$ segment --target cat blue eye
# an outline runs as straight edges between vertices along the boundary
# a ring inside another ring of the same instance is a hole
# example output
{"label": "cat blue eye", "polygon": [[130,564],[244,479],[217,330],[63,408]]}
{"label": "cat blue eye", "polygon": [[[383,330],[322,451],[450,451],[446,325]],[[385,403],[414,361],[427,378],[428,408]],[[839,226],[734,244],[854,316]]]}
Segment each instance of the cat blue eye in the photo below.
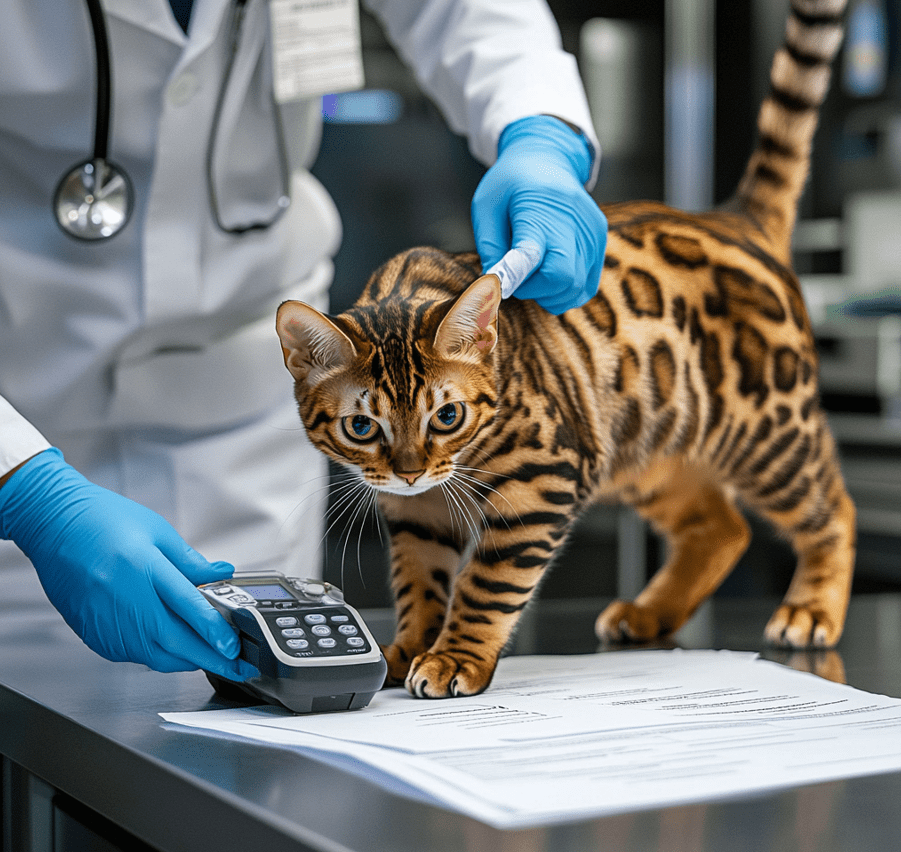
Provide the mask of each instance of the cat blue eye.
{"label": "cat blue eye", "polygon": [[379,427],[377,423],[370,418],[364,415],[353,415],[342,418],[342,426],[347,437],[358,442],[368,442],[375,439],[379,433]]}
{"label": "cat blue eye", "polygon": [[429,425],[433,431],[446,433],[451,432],[460,427],[463,422],[465,409],[463,403],[456,402],[447,404],[441,407],[430,419]]}

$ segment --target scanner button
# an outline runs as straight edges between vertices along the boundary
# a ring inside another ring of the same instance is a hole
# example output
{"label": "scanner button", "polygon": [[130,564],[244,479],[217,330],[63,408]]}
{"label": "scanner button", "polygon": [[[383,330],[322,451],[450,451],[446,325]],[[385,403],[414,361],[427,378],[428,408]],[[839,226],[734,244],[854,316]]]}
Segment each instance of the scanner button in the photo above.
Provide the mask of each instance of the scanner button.
{"label": "scanner button", "polygon": [[309,642],[305,639],[288,639],[286,643],[289,648],[294,649],[304,649],[309,646]]}
{"label": "scanner button", "polygon": [[297,618],[290,616],[284,616],[276,618],[276,625],[281,628],[286,628],[295,627],[298,623]]}
{"label": "scanner button", "polygon": [[311,628],[312,634],[319,636],[329,636],[331,633],[331,628],[326,625],[316,625]]}
{"label": "scanner button", "polygon": [[281,631],[282,635],[286,638],[297,638],[302,637],[306,634],[303,629],[298,627],[288,628]]}
{"label": "scanner button", "polygon": [[349,621],[349,616],[341,614],[331,616],[330,621],[337,623],[341,622],[341,623]]}
{"label": "scanner button", "polygon": [[321,583],[308,582],[303,586],[303,590],[308,596],[315,597],[321,597],[325,592],[325,586]]}
{"label": "scanner button", "polygon": [[343,624],[338,627],[340,633],[348,636],[357,634],[358,630],[357,630],[356,626],[349,624]]}
{"label": "scanner button", "polygon": [[322,638],[318,640],[318,645],[323,648],[333,648],[336,644],[336,640],[333,638]]}
{"label": "scanner button", "polygon": [[304,619],[308,624],[320,624],[325,623],[326,619],[325,615],[318,613],[312,613],[305,616]]}
{"label": "scanner button", "polygon": [[355,637],[348,637],[346,641],[349,646],[354,647],[361,647],[365,645],[365,640],[361,637],[357,636]]}

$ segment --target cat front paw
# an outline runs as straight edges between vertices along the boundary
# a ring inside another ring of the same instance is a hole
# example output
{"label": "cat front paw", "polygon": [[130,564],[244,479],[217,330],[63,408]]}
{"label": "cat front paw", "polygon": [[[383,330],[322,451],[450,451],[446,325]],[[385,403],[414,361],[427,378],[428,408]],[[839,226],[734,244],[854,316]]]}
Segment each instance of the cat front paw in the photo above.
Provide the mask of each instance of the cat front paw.
{"label": "cat front paw", "polygon": [[596,620],[595,629],[596,636],[604,642],[616,644],[625,643],[636,643],[652,641],[667,631],[662,624],[659,616],[653,609],[638,606],[630,602],[617,600],[608,605]]}
{"label": "cat front paw", "polygon": [[412,660],[415,655],[408,652],[401,646],[396,644],[380,646],[387,663],[388,669],[384,686],[387,687],[403,685],[409,672]]}
{"label": "cat front paw", "polygon": [[842,633],[843,619],[832,616],[823,608],[801,605],[783,604],[772,616],[765,629],[765,639],[771,646],[791,648],[830,648],[836,645]]}
{"label": "cat front paw", "polygon": [[489,685],[494,672],[494,666],[465,657],[457,657],[451,652],[446,651],[437,653],[427,652],[414,659],[405,683],[407,690],[418,698],[442,698],[473,695],[483,692]]}

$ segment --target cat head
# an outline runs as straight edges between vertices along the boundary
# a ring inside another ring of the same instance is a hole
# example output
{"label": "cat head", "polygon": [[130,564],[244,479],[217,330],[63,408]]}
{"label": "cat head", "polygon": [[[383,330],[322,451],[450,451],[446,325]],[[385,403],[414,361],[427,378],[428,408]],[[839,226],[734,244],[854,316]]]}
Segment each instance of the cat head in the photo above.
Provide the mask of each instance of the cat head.
{"label": "cat head", "polygon": [[300,415],[312,443],[332,459],[359,472],[365,481],[377,490],[406,495],[420,493],[452,477],[456,463],[478,432],[495,417],[495,360],[500,284],[494,275],[480,277],[454,298],[429,298],[436,293],[428,288],[417,296],[394,293],[332,317],[300,301],[285,302],[278,311],[277,326],[287,368],[294,377]]}

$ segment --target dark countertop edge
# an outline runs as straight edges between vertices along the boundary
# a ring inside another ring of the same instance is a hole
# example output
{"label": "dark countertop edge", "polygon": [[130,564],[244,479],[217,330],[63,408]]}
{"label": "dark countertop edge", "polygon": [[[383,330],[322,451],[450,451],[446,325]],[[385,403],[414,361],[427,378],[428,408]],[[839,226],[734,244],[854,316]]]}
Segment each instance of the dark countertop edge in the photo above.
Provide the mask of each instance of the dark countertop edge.
{"label": "dark countertop edge", "polygon": [[[260,811],[245,800],[172,765],[118,743],[47,707],[6,685],[0,684],[0,718],[13,716],[27,721],[24,726],[0,725],[0,752],[29,772],[163,852],[199,852],[203,850],[260,849],[275,852],[348,852],[347,847],[313,832],[270,811]],[[122,799],[122,793],[134,785],[135,778],[148,778],[135,808]],[[90,766],[54,758],[61,753],[90,755]],[[196,831],[184,828],[196,824]]]}

